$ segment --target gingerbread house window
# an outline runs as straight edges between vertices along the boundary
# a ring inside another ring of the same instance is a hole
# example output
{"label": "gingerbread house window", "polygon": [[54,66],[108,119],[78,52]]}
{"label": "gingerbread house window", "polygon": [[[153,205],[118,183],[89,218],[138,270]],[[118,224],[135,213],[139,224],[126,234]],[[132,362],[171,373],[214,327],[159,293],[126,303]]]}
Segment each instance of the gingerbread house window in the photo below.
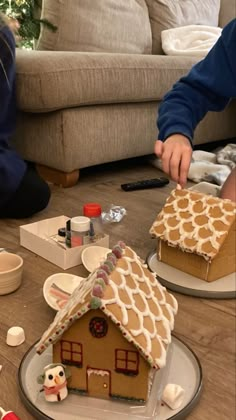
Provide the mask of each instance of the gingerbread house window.
{"label": "gingerbread house window", "polygon": [[128,375],[137,375],[139,372],[139,353],[135,351],[132,351],[120,349],[116,349],[115,352],[115,368],[116,372],[122,373]]}
{"label": "gingerbread house window", "polygon": [[69,365],[73,365],[77,367],[82,367],[83,363],[83,347],[81,343],[73,342],[69,341],[61,340],[61,359],[62,363]]}
{"label": "gingerbread house window", "polygon": [[93,317],[90,322],[89,325],[89,330],[93,337],[100,338],[106,336],[108,329],[108,324],[105,318],[99,317]]}

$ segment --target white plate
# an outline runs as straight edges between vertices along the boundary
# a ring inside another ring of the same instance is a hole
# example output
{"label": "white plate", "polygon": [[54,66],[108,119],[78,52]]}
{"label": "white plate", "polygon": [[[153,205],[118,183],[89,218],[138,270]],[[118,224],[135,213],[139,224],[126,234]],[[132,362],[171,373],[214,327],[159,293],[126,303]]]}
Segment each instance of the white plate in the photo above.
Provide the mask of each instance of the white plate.
{"label": "white plate", "polygon": [[147,257],[147,264],[150,270],[157,274],[158,280],[166,287],[171,290],[187,295],[199,297],[219,299],[236,298],[236,274],[234,273],[212,282],[207,282],[199,278],[190,275],[162,262],[157,259],[156,251],[154,249]]}
{"label": "white plate", "polygon": [[108,253],[112,251],[108,248],[101,247],[96,245],[94,246],[90,246],[84,249],[81,254],[81,259],[84,266],[87,270],[89,272],[91,272],[98,268],[105,260]]}
{"label": "white plate", "polygon": [[[60,309],[60,305],[65,299],[65,302],[78,285],[83,278],[72,274],[66,273],[57,273],[50,276],[45,280],[43,288],[43,293],[45,300],[49,306],[53,309],[57,311]],[[66,295],[64,300],[63,295]],[[57,292],[57,297],[56,295]]]}
{"label": "white plate", "polygon": [[[36,419],[42,420],[46,419],[61,420],[89,420],[93,419],[100,420],[168,420],[166,419],[180,420],[185,419],[195,406],[199,400],[202,388],[202,371],[201,366],[197,358],[190,348],[174,336],[172,342],[170,349],[170,359],[166,373],[164,378],[159,376],[163,370],[156,373],[149,401],[146,405],[134,405],[134,403],[98,399],[79,395],[71,394],[63,401],[58,404],[47,403],[40,389],[43,387],[37,384],[36,379],[42,372],[44,367],[52,362],[51,346],[40,356],[36,354],[34,346],[30,348],[22,360],[18,372],[19,390],[21,398],[23,402]],[[162,388],[168,383],[174,383],[180,385],[185,391],[184,400],[182,406],[177,410],[172,410],[163,404],[158,404],[159,381],[163,381]]]}
{"label": "white plate", "polygon": [[219,196],[221,188],[220,186],[211,183],[205,182],[201,182],[189,188],[189,190],[191,190],[203,193],[207,195],[211,195],[217,197]]}

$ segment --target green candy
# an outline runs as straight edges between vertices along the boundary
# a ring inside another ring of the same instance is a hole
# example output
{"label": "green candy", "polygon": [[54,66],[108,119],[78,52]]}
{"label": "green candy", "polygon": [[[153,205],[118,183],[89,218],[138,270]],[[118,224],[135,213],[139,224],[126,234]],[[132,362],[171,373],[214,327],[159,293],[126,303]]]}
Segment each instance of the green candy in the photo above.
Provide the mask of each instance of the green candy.
{"label": "green candy", "polygon": [[91,298],[90,305],[91,309],[96,309],[100,308],[101,304],[101,302],[100,298],[94,296],[94,297]]}

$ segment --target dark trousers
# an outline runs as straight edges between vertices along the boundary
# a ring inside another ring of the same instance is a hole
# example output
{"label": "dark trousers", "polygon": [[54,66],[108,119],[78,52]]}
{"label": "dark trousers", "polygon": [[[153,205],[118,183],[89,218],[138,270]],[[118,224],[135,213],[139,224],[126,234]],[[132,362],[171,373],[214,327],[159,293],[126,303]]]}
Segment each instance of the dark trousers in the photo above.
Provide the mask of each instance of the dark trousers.
{"label": "dark trousers", "polygon": [[15,61],[15,43],[13,35],[11,31],[6,25],[0,14],[0,218],[22,218],[29,217],[43,209],[47,206],[50,196],[50,191],[48,185],[38,175],[32,164],[26,164],[23,160],[11,147],[9,142],[15,130],[16,116],[16,111],[15,78],[16,74]]}
{"label": "dark trousers", "polygon": [[37,173],[32,164],[28,164],[27,169],[19,186],[15,193],[11,197],[4,206],[0,208],[0,218],[15,218],[15,219],[31,217],[34,214],[44,209],[47,205],[49,201],[50,197],[50,190],[48,185]]}

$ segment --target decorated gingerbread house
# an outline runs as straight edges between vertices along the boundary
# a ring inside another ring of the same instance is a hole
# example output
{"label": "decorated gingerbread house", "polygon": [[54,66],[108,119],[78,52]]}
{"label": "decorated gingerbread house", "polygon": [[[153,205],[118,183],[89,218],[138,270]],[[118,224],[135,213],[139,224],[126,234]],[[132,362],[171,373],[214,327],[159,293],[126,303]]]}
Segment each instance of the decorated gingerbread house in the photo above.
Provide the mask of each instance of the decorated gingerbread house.
{"label": "decorated gingerbread house", "polygon": [[160,213],[159,213],[150,230],[151,236],[158,238],[157,255],[159,260],[180,270],[188,273],[203,280],[210,282],[235,272],[235,246],[236,242],[235,227],[236,204],[231,201],[214,197],[186,189],[180,190],[177,189],[172,191]]}
{"label": "decorated gingerbread house", "polygon": [[42,337],[35,349],[40,355],[48,346],[53,345],[53,363],[62,363],[70,368],[71,377],[68,383],[69,389],[75,392],[102,398],[120,398],[143,401],[147,400],[150,392],[152,379],[155,371],[165,366],[168,347],[171,341],[171,332],[174,326],[174,317],[177,312],[177,301],[165,288],[158,283],[154,274],[149,271],[147,267],[132,249],[120,242],[107,257],[105,262],[77,287],[65,307],[58,312],[54,320]]}

